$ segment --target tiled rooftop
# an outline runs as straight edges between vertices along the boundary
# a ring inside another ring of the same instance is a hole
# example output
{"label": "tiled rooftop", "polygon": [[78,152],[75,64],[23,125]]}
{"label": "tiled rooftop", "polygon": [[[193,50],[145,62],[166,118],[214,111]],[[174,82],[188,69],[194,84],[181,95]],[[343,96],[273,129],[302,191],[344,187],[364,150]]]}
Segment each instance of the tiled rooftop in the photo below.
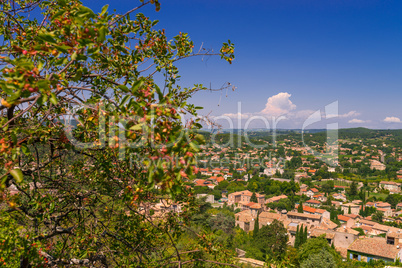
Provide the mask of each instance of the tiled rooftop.
{"label": "tiled rooftop", "polygon": [[395,259],[398,253],[401,249],[399,248],[398,250],[397,245],[391,245],[386,243],[386,239],[381,237],[374,237],[372,238],[367,238],[357,239],[349,246],[348,250],[352,250],[354,251],[371,255],[376,256],[384,257],[390,259]]}

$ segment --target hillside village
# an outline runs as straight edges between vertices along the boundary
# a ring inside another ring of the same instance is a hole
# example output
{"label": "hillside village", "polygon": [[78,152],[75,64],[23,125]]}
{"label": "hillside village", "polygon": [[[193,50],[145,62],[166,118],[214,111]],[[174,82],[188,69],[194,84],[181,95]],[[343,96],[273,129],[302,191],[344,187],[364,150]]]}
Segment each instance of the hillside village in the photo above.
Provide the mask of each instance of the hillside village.
{"label": "hillside village", "polygon": [[[235,226],[247,232],[252,232],[256,226],[256,220],[259,228],[270,224],[275,220],[280,221],[287,230],[288,245],[294,246],[298,230],[306,228],[308,238],[323,237],[341,254],[342,258],[368,262],[373,259],[394,262],[402,257],[402,201],[401,194],[402,162],[402,151],[400,146],[395,146],[392,135],[386,134],[379,138],[370,139],[352,138],[339,139],[339,151],[330,146],[327,155],[338,156],[337,165],[333,166],[312,155],[306,147],[289,134],[279,138],[277,146],[272,146],[270,142],[259,137],[255,141],[269,144],[264,148],[252,148],[243,142],[243,146],[227,147],[217,145],[206,147],[201,156],[199,173],[192,186],[200,196],[208,196],[208,201],[216,207],[229,206],[235,210]],[[310,143],[315,150],[325,151],[327,144],[319,142],[320,137],[312,136]],[[208,166],[207,164],[223,162],[227,165]]]}
{"label": "hillside village", "polygon": [[0,5],[0,62],[0,267],[39,268],[126,268],[218,268],[225,267],[248,268],[402,268],[402,127],[401,92],[402,1],[301,1],[174,1],[152,0],[95,1],[83,0],[1,0]]}
{"label": "hillside village", "polygon": [[[198,156],[198,166],[192,179],[186,177],[186,188],[196,194],[200,204],[201,211],[191,219],[195,225],[209,226],[227,241],[231,239],[242,240],[230,245],[235,248],[239,256],[238,260],[249,264],[264,263],[266,256],[256,253],[252,240],[258,230],[270,225],[279,223],[286,231],[286,247],[297,249],[308,240],[316,238],[325,239],[327,245],[334,249],[344,261],[353,261],[371,264],[375,261],[398,264],[402,256],[402,152],[401,143],[395,142],[393,135],[383,133],[374,139],[356,137],[339,139],[339,151],[332,146],[327,154],[336,159],[337,165],[325,162],[311,152],[307,147],[325,151],[326,144],[321,142],[321,133],[312,134],[309,141],[310,146],[300,143],[294,133],[278,135],[275,146],[270,140],[271,136],[258,133],[250,140],[254,144],[265,145],[258,147],[252,146],[243,140],[244,136],[238,136],[241,143],[225,145],[226,133],[217,137],[220,142],[205,146]],[[173,202],[165,198],[161,198],[158,204],[144,203],[140,206],[141,214],[149,216],[152,220],[156,221],[166,218],[169,213],[181,214],[185,209],[185,204]],[[11,196],[21,192],[12,184],[8,189]],[[352,131],[349,136],[357,135]]]}

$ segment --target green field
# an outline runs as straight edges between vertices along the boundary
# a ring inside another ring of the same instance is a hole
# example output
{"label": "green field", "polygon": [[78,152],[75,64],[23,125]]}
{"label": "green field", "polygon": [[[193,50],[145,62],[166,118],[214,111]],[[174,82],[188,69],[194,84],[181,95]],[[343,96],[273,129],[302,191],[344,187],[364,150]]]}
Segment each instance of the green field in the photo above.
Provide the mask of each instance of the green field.
{"label": "green field", "polygon": [[388,195],[389,194],[380,193],[376,193],[370,192],[370,196],[368,196],[368,192],[367,194],[367,198],[370,197],[371,197],[375,196],[378,200],[378,198],[383,198],[385,201],[385,199]]}
{"label": "green field", "polygon": [[[334,185],[339,186],[348,186],[351,184],[343,181],[335,180],[334,180]],[[326,183],[327,182],[329,181],[313,181],[313,184],[321,185]]]}

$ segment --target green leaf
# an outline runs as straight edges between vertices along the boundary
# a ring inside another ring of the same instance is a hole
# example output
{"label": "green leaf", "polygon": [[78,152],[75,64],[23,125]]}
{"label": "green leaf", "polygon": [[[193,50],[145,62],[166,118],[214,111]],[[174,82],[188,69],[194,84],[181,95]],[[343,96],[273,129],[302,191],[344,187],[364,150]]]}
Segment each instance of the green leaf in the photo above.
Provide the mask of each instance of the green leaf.
{"label": "green leaf", "polygon": [[117,87],[121,89],[125,92],[129,92],[129,90],[127,86],[123,85],[120,85]]}
{"label": "green leaf", "polygon": [[79,12],[77,12],[77,16],[81,17],[85,17],[89,16],[90,17],[94,17],[95,15],[95,13],[89,8],[84,6],[80,6],[79,8]]}
{"label": "green leaf", "polygon": [[77,56],[77,52],[75,51],[71,56],[71,58],[72,60],[76,60]]}
{"label": "green leaf", "polygon": [[138,80],[135,82],[134,83],[132,87],[132,91],[133,93],[138,90],[138,88],[142,86],[144,82],[143,80]]}
{"label": "green leaf", "polygon": [[37,104],[38,102],[38,105],[44,105],[42,104],[46,103],[47,99],[48,99],[47,95],[43,94],[38,98]]}
{"label": "green leaf", "polygon": [[101,17],[104,13],[105,15],[105,13],[107,10],[109,6],[110,5],[105,5],[104,7],[103,5],[100,15]]}
{"label": "green leaf", "polygon": [[66,5],[66,4],[65,0],[60,0],[56,1],[59,2],[57,3],[63,7],[67,6]]}
{"label": "green leaf", "polygon": [[38,70],[42,70],[44,66],[44,62],[39,60],[38,63],[38,67],[37,65]]}
{"label": "green leaf", "polygon": [[163,100],[163,94],[160,89],[159,86],[158,87],[155,83],[155,88],[159,98],[159,100]]}
{"label": "green leaf", "polygon": [[121,109],[123,106],[127,101],[130,97],[129,95],[126,95],[122,100],[119,106],[120,106]]}
{"label": "green leaf", "polygon": [[106,26],[102,26],[99,30],[98,41],[100,42],[104,42],[106,38],[106,34],[108,29],[107,28]]}
{"label": "green leaf", "polygon": [[41,39],[47,42],[52,43],[56,43],[56,41],[51,34],[45,33],[40,33],[39,32],[38,37]]}
{"label": "green leaf", "polygon": [[152,184],[153,182],[154,174],[153,170],[154,172],[154,167],[155,166],[151,165],[148,171],[148,183]]}
{"label": "green leaf", "polygon": [[200,143],[203,144],[205,143],[205,137],[203,135],[199,134],[198,133],[195,137],[195,140]]}
{"label": "green leaf", "polygon": [[131,130],[141,130],[142,128],[145,124],[146,123],[142,123],[135,125],[129,128]]}
{"label": "green leaf", "polygon": [[21,147],[22,152],[26,155],[29,155],[30,153],[30,151],[28,147],[24,144],[22,144]]}
{"label": "green leaf", "polygon": [[11,135],[12,140],[14,144],[17,144],[18,140],[16,134],[12,132]]}
{"label": "green leaf", "polygon": [[45,90],[45,91],[50,89],[49,86],[49,81],[47,80],[39,80],[37,84],[40,89]]}
{"label": "green leaf", "polygon": [[18,183],[22,182],[23,178],[23,175],[21,170],[19,169],[14,169],[10,171],[10,173],[14,178],[17,182]]}
{"label": "green leaf", "polygon": [[200,129],[202,128],[202,125],[198,123],[194,123],[194,127]]}
{"label": "green leaf", "polygon": [[199,148],[195,143],[191,142],[189,144],[192,149],[197,152],[199,151]]}
{"label": "green leaf", "polygon": [[58,102],[56,96],[52,91],[50,94],[50,102],[55,105],[57,105]]}
{"label": "green leaf", "polygon": [[63,52],[64,53],[68,53],[68,50],[72,48],[70,46],[62,45],[60,46],[55,46],[55,48],[59,51]]}
{"label": "green leaf", "polygon": [[76,82],[80,80],[82,76],[82,71],[83,70],[79,69],[76,74],[72,79],[72,80]]}
{"label": "green leaf", "polygon": [[59,17],[66,12],[65,11],[63,8],[62,10],[61,10],[53,15],[52,18],[54,19]]}

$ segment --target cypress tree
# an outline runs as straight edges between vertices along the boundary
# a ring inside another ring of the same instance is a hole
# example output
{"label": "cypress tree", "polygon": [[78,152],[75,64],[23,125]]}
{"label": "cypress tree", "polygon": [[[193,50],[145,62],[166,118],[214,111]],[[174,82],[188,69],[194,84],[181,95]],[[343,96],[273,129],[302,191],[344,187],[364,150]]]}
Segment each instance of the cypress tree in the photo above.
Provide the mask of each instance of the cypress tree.
{"label": "cypress tree", "polygon": [[250,202],[258,203],[258,200],[254,191],[250,199]]}
{"label": "cypress tree", "polygon": [[303,210],[303,206],[302,202],[300,202],[298,208],[298,213],[303,213],[304,211]]}
{"label": "cypress tree", "polygon": [[306,243],[308,238],[307,226],[305,226],[304,235],[303,239],[303,243]]}
{"label": "cypress tree", "polygon": [[335,210],[334,212],[333,208],[331,208],[330,213],[330,220],[333,221],[335,217]]}
{"label": "cypress tree", "polygon": [[351,214],[351,206],[349,206],[348,210],[348,214]]}
{"label": "cypress tree", "polygon": [[363,206],[366,202],[366,191],[363,191],[363,201],[362,199],[363,202]]}
{"label": "cypress tree", "polygon": [[254,223],[254,227],[253,236],[255,240],[257,236],[259,231],[259,214],[257,214],[257,217]]}
{"label": "cypress tree", "polygon": [[302,244],[303,246],[304,240],[303,242],[304,236],[303,225],[301,225],[299,233],[299,248]]}
{"label": "cypress tree", "polygon": [[299,226],[298,224],[296,232],[295,239],[294,247],[297,248],[299,247],[300,240],[299,235]]}

